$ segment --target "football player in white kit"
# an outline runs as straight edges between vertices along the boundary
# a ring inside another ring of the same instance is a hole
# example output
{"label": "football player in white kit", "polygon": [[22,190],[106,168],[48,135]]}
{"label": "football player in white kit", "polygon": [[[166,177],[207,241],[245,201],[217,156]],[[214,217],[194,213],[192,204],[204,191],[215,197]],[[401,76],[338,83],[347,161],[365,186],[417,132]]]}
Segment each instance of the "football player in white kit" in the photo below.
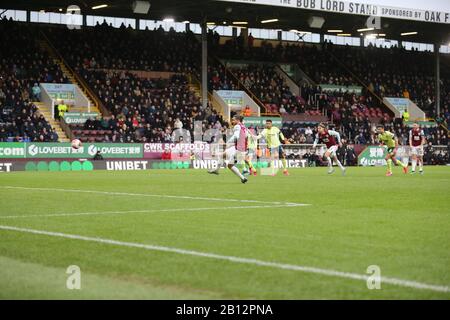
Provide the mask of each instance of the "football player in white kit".
{"label": "football player in white kit", "polygon": [[[234,164],[239,163],[245,159],[247,148],[247,129],[242,123],[243,117],[236,115],[231,118],[231,123],[233,126],[233,134],[227,142],[227,147],[225,151],[227,167],[237,176],[239,177],[242,183],[246,183],[248,181],[246,177],[243,176],[239,170]],[[213,170],[209,170],[208,173],[213,174],[219,174],[219,168]]]}

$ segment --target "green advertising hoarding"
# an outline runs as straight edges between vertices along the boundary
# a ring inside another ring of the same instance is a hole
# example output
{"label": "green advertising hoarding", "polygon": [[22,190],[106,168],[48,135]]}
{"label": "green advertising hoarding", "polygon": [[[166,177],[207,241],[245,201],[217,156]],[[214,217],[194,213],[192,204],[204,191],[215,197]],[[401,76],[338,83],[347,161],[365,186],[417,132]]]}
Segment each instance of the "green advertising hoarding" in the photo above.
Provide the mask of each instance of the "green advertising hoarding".
{"label": "green advertising hoarding", "polygon": [[94,119],[98,117],[98,113],[94,112],[86,113],[78,113],[66,112],[64,115],[64,121],[68,124],[83,124],[89,119]]}
{"label": "green advertising hoarding", "polygon": [[247,127],[251,126],[256,127],[264,127],[265,125],[266,120],[272,120],[273,126],[280,128],[281,128],[282,124],[282,118],[280,117],[245,117],[244,119],[244,123]]}
{"label": "green advertising hoarding", "polygon": [[386,165],[386,161],[385,158],[387,151],[385,147],[375,146],[370,146],[368,147],[362,151],[358,157],[358,164],[361,166],[382,166]]}
{"label": "green advertising hoarding", "polygon": [[76,159],[83,158],[93,158],[98,150],[104,158],[143,158],[143,144],[119,143],[84,143],[82,147],[77,150],[72,148],[70,143],[0,143],[0,158],[19,158],[34,159],[57,158],[72,158]]}
{"label": "green advertising hoarding", "polygon": [[25,158],[25,143],[13,142],[0,142],[0,158]]}

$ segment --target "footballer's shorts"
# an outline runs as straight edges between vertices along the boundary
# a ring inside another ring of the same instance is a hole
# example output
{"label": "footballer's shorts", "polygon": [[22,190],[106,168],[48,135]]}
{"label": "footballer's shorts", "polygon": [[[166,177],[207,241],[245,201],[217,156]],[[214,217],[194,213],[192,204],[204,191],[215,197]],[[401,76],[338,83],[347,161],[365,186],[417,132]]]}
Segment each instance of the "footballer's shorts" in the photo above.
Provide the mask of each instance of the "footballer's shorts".
{"label": "footballer's shorts", "polygon": [[336,151],[337,151],[339,147],[338,145],[335,145],[331,146],[331,147],[327,149],[326,154],[327,152],[330,153],[331,156],[336,156]]}
{"label": "footballer's shorts", "polygon": [[387,152],[390,156],[391,154],[391,157],[395,157],[396,155],[396,151],[397,151],[395,147],[389,147],[387,148]]}
{"label": "footballer's shorts", "polygon": [[279,147],[270,148],[270,153],[271,155],[278,154],[278,157],[280,157],[284,155],[284,151],[282,145],[277,146]]}
{"label": "footballer's shorts", "polygon": [[252,159],[256,159],[256,149],[248,149],[247,152],[247,157]]}
{"label": "footballer's shorts", "polygon": [[239,163],[245,160],[245,152],[239,151],[233,146],[233,147],[228,148],[225,150],[226,158],[226,164],[234,164]]}
{"label": "footballer's shorts", "polygon": [[411,155],[413,155],[421,157],[424,155],[424,151],[423,146],[419,146],[415,147],[411,147]]}

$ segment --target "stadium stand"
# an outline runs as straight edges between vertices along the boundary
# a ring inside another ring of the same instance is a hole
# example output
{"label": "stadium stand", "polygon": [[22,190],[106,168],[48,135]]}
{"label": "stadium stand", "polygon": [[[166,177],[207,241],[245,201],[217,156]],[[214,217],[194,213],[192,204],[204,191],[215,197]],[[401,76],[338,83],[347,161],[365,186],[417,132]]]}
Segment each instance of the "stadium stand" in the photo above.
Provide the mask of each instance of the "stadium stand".
{"label": "stadium stand", "polygon": [[58,141],[58,135],[32,102],[40,100],[40,91],[39,86],[40,82],[51,83],[64,83],[68,81],[64,76],[59,68],[40,48],[38,42],[38,34],[36,30],[27,26],[3,18],[0,22],[0,105],[0,141],[38,141],[43,142]]}
{"label": "stadium stand", "polygon": [[[432,76],[429,72],[432,59],[430,53],[406,52],[402,49],[360,48],[332,45],[328,42],[321,45],[294,45],[290,44],[274,46],[264,41],[261,46],[244,46],[240,37],[221,45],[217,34],[209,33],[211,54],[223,59],[240,59],[248,62],[246,67],[230,68],[216,59],[210,59],[208,69],[208,90],[236,90],[242,85],[264,103],[267,113],[279,113],[283,115],[302,114],[308,117],[323,115],[342,133],[349,143],[364,144],[373,143],[373,125],[381,123],[394,130],[405,140],[408,129],[400,122],[394,122],[392,116],[380,103],[377,97],[407,95],[421,105],[427,102],[426,110],[433,109],[432,94],[433,90]],[[185,128],[193,130],[193,120],[203,121],[204,127],[227,126],[220,115],[210,106],[202,111],[200,101],[188,82],[189,75],[200,77],[200,44],[191,33],[166,32],[161,29],[139,31],[124,27],[116,29],[102,24],[95,27],[73,30],[57,27],[42,27],[57,49],[74,70],[86,80],[91,89],[96,93],[112,116],[95,119],[82,126],[72,125],[74,136],[84,141],[157,142],[170,141],[169,130],[174,129],[177,118]],[[299,96],[292,93],[283,79],[274,71],[274,62],[294,62],[313,80],[312,84],[299,84],[301,91]],[[283,131],[294,143],[310,143],[312,135],[305,134],[306,129],[316,126],[314,121],[305,122],[285,121]],[[57,67],[50,65],[43,67],[44,74],[30,78],[25,87],[35,80],[65,81]],[[448,87],[444,85],[442,114],[436,116],[436,122],[448,127],[449,117],[448,106],[450,98]],[[363,93],[357,94],[341,90],[332,92],[322,90],[319,84],[330,84],[342,86],[358,85],[363,87]],[[429,140],[439,144],[447,144],[447,132],[441,127],[426,129]],[[172,76],[168,79],[142,77],[130,71],[170,72]],[[411,64],[416,61],[421,62],[409,70],[397,66],[403,58]],[[416,72],[424,76],[423,81],[417,81]],[[416,97],[427,97],[420,101]]]}
{"label": "stadium stand", "polygon": [[199,100],[189,88],[186,77],[181,74],[174,74],[168,79],[150,79],[140,78],[130,72],[124,72],[104,71],[83,69],[82,75],[98,95],[104,104],[112,114],[111,119],[99,119],[86,123],[83,127],[75,126],[74,134],[83,141],[140,142],[172,142],[171,133],[174,128],[181,127],[193,132],[194,121],[203,121],[205,126],[213,124],[218,121],[223,123],[222,118],[209,108],[201,111],[201,104]]}

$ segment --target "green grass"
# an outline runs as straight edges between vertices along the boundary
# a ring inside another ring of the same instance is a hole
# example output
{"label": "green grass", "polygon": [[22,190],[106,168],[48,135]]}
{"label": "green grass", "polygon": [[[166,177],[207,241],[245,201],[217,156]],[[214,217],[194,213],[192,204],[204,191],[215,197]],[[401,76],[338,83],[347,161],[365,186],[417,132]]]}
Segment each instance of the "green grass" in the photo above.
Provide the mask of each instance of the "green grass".
{"label": "green grass", "polygon": [[[26,172],[0,175],[0,226],[10,226],[191,250],[215,254],[364,274],[369,265],[379,265],[382,276],[450,287],[450,167],[427,167],[424,175],[407,176],[396,170],[393,177],[384,177],[384,168],[349,168],[347,176],[327,176],[325,168],[292,170],[290,177],[252,176],[248,184],[243,185],[229,172],[223,170],[219,176],[207,175],[204,171],[186,170],[164,170],[125,172],[66,172],[62,173]],[[450,299],[450,293],[405,287],[382,283],[382,290],[368,290],[364,281],[166,252],[148,250],[0,229],[0,299],[101,299],[105,298],[158,299]],[[311,206],[228,210],[223,207],[261,205],[257,203],[210,201],[198,199],[169,198],[2,188],[5,186],[95,190],[130,193],[217,198],[248,199],[272,202],[307,203]],[[66,267],[77,264],[81,269],[81,290],[66,290]],[[182,209],[177,211],[162,211],[43,217],[31,217],[45,214],[108,212],[158,209]],[[183,209],[206,207],[217,209],[199,211]]]}

